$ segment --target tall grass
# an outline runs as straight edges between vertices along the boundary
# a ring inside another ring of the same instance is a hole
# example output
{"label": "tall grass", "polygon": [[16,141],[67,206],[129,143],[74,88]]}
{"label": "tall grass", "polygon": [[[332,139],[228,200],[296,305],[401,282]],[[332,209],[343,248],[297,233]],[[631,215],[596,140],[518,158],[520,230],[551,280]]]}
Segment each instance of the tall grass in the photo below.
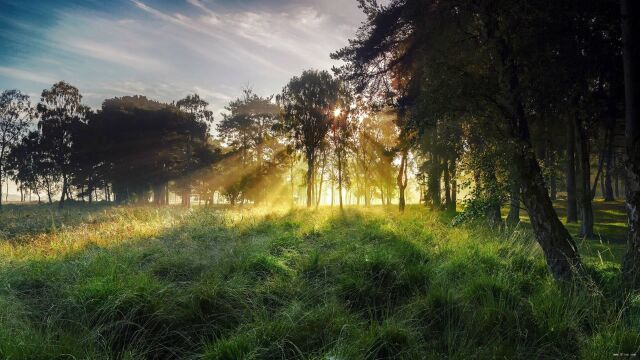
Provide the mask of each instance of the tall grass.
{"label": "tall grass", "polygon": [[609,359],[616,353],[637,353],[640,347],[640,296],[621,291],[615,252],[593,251],[594,243],[580,242],[593,284],[556,284],[549,275],[540,251],[525,227],[500,233],[480,226],[450,227],[447,216],[411,206],[403,216],[386,208],[336,210],[210,209],[183,210],[175,208],[79,206],[60,212],[44,207],[13,207],[0,212],[0,300],[0,359],[93,358],[97,359],[149,359],[180,358],[207,359],[371,359],[470,358],[547,359],[570,358]]}

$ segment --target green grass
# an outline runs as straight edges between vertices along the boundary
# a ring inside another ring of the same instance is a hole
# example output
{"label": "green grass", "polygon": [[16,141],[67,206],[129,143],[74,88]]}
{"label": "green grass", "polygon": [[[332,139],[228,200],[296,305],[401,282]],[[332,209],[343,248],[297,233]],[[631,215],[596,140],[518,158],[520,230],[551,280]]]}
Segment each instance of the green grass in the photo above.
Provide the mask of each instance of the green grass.
{"label": "green grass", "polygon": [[[187,211],[176,208],[80,206],[76,204],[61,212],[49,207],[17,206],[3,208],[0,218],[0,359],[150,359],[160,358],[227,359],[470,359],[550,359],[567,358],[610,359],[614,353],[636,353],[640,347],[640,296],[622,293],[619,282],[619,242],[582,239],[579,244],[594,283],[587,287],[555,283],[549,275],[540,251],[525,226],[503,233],[479,227],[450,227],[450,216],[414,206],[401,216],[394,208],[348,209],[342,214],[336,210],[195,209]],[[603,209],[617,219],[619,208]]]}

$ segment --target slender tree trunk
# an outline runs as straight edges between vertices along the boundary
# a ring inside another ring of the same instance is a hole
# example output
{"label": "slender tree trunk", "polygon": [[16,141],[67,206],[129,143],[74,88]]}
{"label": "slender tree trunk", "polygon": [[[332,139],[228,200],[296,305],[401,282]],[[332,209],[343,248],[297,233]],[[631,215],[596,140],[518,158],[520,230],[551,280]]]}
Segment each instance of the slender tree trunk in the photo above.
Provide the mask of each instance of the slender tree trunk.
{"label": "slender tree trunk", "polygon": [[314,183],[313,179],[314,175],[314,157],[312,152],[307,152],[307,172],[306,177],[307,187],[306,192],[307,196],[306,203],[307,208],[311,208],[313,201],[313,191]]}
{"label": "slender tree trunk", "polygon": [[567,121],[567,147],[566,151],[567,153],[566,188],[567,193],[566,216],[567,214],[566,223],[573,223],[577,222],[577,217],[578,213],[577,206],[576,172],[575,159],[575,131],[573,123],[571,121]]}
{"label": "slender tree trunk", "polygon": [[582,121],[576,114],[575,120],[578,155],[579,182],[580,186],[579,198],[581,211],[581,216],[579,236],[584,237],[594,237],[593,228],[594,222],[591,197],[592,194],[590,176],[589,145],[586,130]]}
{"label": "slender tree trunk", "polygon": [[64,202],[67,191],[67,180],[65,176],[63,176],[63,182],[60,200],[59,203],[59,209],[62,209],[64,205]]}
{"label": "slender tree trunk", "polygon": [[[620,196],[619,182],[620,182],[618,170],[617,172],[617,168],[614,172],[614,194],[615,198],[619,198]],[[614,165],[615,163],[615,156],[614,158]]]}
{"label": "slender tree trunk", "polygon": [[457,163],[457,158],[452,159],[452,160],[450,164],[451,188],[451,198],[452,206],[451,210],[455,212],[457,209]]}
{"label": "slender tree trunk", "polygon": [[1,207],[3,202],[2,201],[2,189],[3,179],[2,177],[3,169],[0,165],[0,207]]}
{"label": "slender tree trunk", "polygon": [[322,190],[323,185],[324,181],[324,176],[326,164],[326,152],[323,151],[322,162],[321,168],[320,171],[320,179],[317,193],[317,197],[315,207],[318,208],[321,200]]}
{"label": "slender tree trunk", "polygon": [[397,183],[399,191],[399,211],[404,213],[405,207],[405,191],[407,184],[407,159],[408,153],[405,149],[402,154],[400,166],[397,178]]}
{"label": "slender tree trunk", "polygon": [[446,159],[444,163],[443,176],[445,195],[445,209],[450,212],[452,206],[451,199],[451,183],[450,185],[451,178],[450,180],[449,164],[450,160]]}
{"label": "slender tree trunk", "polygon": [[612,181],[613,175],[612,176],[614,166],[613,161],[613,145],[614,139],[613,132],[612,130],[607,147],[605,160],[606,164],[605,167],[604,182],[603,181],[604,188],[603,195],[605,201],[611,201],[615,200],[613,189]]}
{"label": "slender tree trunk", "polygon": [[626,147],[625,166],[627,175],[625,184],[628,219],[628,236],[627,240],[628,246],[622,269],[624,279],[629,286],[634,289],[640,289],[640,110],[640,73],[638,69],[640,62],[640,39],[639,35],[640,29],[640,2],[633,0],[621,0],[623,44],[623,53],[625,84],[626,119],[625,124],[625,143]]}
{"label": "slender tree trunk", "polygon": [[343,184],[342,171],[342,157],[340,152],[338,155],[338,194],[339,204],[340,210],[343,210],[342,189]]}
{"label": "slender tree trunk", "polygon": [[[592,201],[595,198],[597,190],[597,185],[600,178],[602,174],[604,166],[606,151],[606,145],[608,142],[608,135],[605,135],[604,143],[602,151],[599,153],[598,166],[597,172],[595,177],[593,186],[590,191],[590,197]],[[605,182],[601,181],[601,186]],[[604,191],[602,191],[602,195],[604,195]],[[590,169],[590,164],[589,167]]]}

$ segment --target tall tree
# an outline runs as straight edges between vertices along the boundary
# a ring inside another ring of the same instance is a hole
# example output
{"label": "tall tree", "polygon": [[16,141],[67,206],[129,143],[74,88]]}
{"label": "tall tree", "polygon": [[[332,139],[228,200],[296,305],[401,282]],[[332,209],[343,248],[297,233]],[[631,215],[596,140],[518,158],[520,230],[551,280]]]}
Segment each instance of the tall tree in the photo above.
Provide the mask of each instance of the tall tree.
{"label": "tall tree", "polygon": [[8,90],[0,93],[0,207],[2,204],[2,185],[5,180],[7,163],[7,158],[11,150],[17,145],[28,130],[31,121],[34,116],[34,110],[31,106],[29,96],[17,90]]}
{"label": "tall tree", "polygon": [[626,200],[629,230],[627,243],[628,247],[622,270],[626,282],[634,289],[640,288],[640,71],[638,67],[640,63],[640,2],[632,0],[621,0],[622,27],[623,39],[623,53],[625,88],[625,120],[626,128],[625,132],[626,150],[625,166],[627,174],[626,191]]}
{"label": "tall tree", "polygon": [[290,132],[297,148],[303,150],[307,163],[307,173],[306,177],[307,197],[306,203],[308,208],[313,205],[313,191],[318,149],[325,140],[331,126],[331,118],[336,107],[340,90],[339,81],[335,79],[326,71],[305,70],[301,75],[292,78],[277,98],[282,107],[283,117],[283,128]]}
{"label": "tall tree", "polygon": [[[196,168],[193,166],[197,163],[193,161],[195,155],[194,134],[191,134],[187,126],[187,135],[184,152],[186,161],[185,168],[186,171],[182,178],[177,180],[181,189],[182,205],[186,207],[190,206],[193,182],[192,176]],[[208,110],[208,103],[197,94],[191,94],[176,102],[175,105],[178,109],[190,115],[194,121],[203,124],[208,131],[209,125],[214,121],[212,111]],[[158,187],[163,185],[155,185]]]}
{"label": "tall tree", "polygon": [[62,208],[65,200],[69,195],[70,180],[75,169],[72,161],[73,133],[78,124],[84,122],[89,109],[82,104],[82,96],[77,88],[61,80],[49,89],[43,90],[40,101],[37,107],[40,117],[38,125],[41,135],[41,145],[55,169],[60,175],[62,179],[61,193],[58,207]]}

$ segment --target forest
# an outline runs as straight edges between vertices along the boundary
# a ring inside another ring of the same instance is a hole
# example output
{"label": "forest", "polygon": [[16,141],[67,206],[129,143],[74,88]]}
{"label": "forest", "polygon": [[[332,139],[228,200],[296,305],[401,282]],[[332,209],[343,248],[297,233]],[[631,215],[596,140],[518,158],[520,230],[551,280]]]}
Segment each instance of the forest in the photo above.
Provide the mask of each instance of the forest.
{"label": "forest", "polygon": [[620,359],[640,356],[640,4],[631,0],[502,1],[498,0],[357,0],[363,20],[342,48],[332,49],[333,68],[300,70],[274,93],[261,93],[248,85],[226,102],[223,112],[216,114],[203,93],[193,92],[167,102],[145,93],[112,96],[91,108],[79,88],[66,81],[55,82],[36,95],[0,87],[0,359]]}

